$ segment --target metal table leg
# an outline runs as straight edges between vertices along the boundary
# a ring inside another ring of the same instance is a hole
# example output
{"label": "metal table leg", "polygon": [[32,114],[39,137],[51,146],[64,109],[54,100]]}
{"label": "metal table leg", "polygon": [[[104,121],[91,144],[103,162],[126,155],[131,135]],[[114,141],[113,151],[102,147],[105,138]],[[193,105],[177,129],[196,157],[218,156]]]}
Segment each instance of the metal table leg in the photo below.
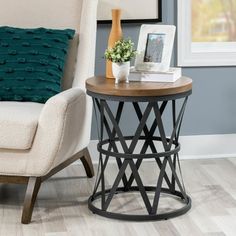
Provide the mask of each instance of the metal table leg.
{"label": "metal table leg", "polygon": [[[100,153],[100,159],[101,171],[99,175],[97,183],[95,185],[93,195],[89,198],[88,203],[89,208],[92,212],[105,217],[123,220],[141,221],[166,219],[178,216],[187,212],[191,207],[191,198],[186,194],[180,170],[180,177],[177,173],[177,163],[180,169],[178,153],[180,149],[178,138],[188,97],[185,97],[177,117],[176,114],[176,104],[175,100],[167,101],[163,101],[160,106],[158,102],[149,101],[143,113],[138,102],[132,103],[137,116],[139,120],[139,124],[135,132],[134,136],[124,136],[121,131],[119,124],[124,105],[123,101],[119,102],[117,110],[114,116],[106,100],[94,98],[94,101],[100,113],[100,140],[98,146],[98,150]],[[116,194],[121,194],[124,192],[136,192],[137,190],[140,194],[148,213],[141,215],[127,214],[123,214],[109,211],[110,204]],[[156,186],[144,186],[143,182],[139,174],[139,169],[142,163],[145,158],[153,158],[156,162],[160,170],[157,180]],[[165,213],[158,213],[158,209],[161,193],[172,195],[177,197],[185,205],[181,208]],[[106,189],[105,182],[105,173],[109,159],[115,157],[119,170],[111,189]],[[172,103],[173,130],[169,138],[166,137],[162,117],[164,111],[168,102]],[[143,140],[143,145],[139,154],[133,153],[138,144],[139,140]],[[146,123],[151,113],[154,114],[154,120],[149,130]],[[164,151],[159,153],[154,142],[158,141],[163,145]],[[154,197],[153,202],[150,201],[147,192],[154,192]],[[96,207],[93,201],[101,199],[101,207]],[[126,171],[129,166],[132,171],[128,179]],[[171,176],[165,171],[168,165],[171,171]],[[119,143],[123,150],[119,152],[117,145]],[[104,130],[106,131],[108,138],[104,139]],[[167,187],[163,188],[163,182],[165,182]],[[160,136],[155,136],[156,130]],[[97,191],[100,185],[102,191]],[[151,153],[146,152],[150,147]],[[124,187],[119,187],[121,182]],[[129,139],[130,144],[126,143]]]}

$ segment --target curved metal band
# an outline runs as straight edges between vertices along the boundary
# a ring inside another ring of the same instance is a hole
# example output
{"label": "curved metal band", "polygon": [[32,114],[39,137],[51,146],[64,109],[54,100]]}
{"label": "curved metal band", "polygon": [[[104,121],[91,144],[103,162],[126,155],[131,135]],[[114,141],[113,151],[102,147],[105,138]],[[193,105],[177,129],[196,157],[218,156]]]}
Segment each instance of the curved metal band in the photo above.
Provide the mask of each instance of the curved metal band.
{"label": "curved metal band", "polygon": [[151,102],[162,101],[173,100],[177,99],[184,98],[192,94],[192,90],[187,91],[187,92],[170,95],[162,96],[121,96],[113,95],[115,96],[91,92],[92,91],[87,90],[87,94],[94,98],[103,99],[111,101],[115,101],[132,102]]}
{"label": "curved metal band", "polygon": [[[99,142],[97,146],[97,150],[101,153],[109,156],[118,158],[135,159],[142,159],[144,158],[144,154],[134,154],[120,153],[112,151],[108,151],[108,150],[102,148],[104,145],[109,144],[113,142],[119,141],[119,138],[117,137],[110,140],[111,139],[106,139],[102,141]],[[145,159],[152,158],[158,158],[162,157],[169,156],[176,154],[180,151],[180,143],[173,142],[173,143],[175,146],[175,148],[171,150],[165,152],[153,153],[145,153]],[[154,137],[156,136],[150,138],[151,141],[158,141],[162,142],[161,137]],[[133,138],[133,136],[125,136],[124,139],[127,140],[132,140]],[[146,138],[145,136],[141,136],[140,135],[139,140],[146,140]],[[170,142],[170,138],[166,138],[168,144]]]}
{"label": "curved metal band", "polygon": [[[93,202],[98,199],[101,198],[102,192],[98,192],[92,196],[88,199],[88,206],[91,211],[96,214],[114,219],[124,220],[129,221],[140,221],[161,220],[165,220],[185,214],[191,207],[191,199],[188,195],[186,201],[183,200],[184,197],[181,192],[177,191],[171,192],[169,189],[165,188],[161,188],[161,192],[170,195],[178,197],[185,205],[181,208],[165,213],[158,214],[140,215],[136,215],[117,213],[102,210],[94,206]],[[121,194],[125,192],[135,192],[140,190],[137,186],[133,186],[128,191],[123,187],[117,188],[116,194]],[[152,186],[145,186],[145,191],[156,191],[156,187]],[[109,189],[104,192],[107,194],[112,190],[110,189]]]}

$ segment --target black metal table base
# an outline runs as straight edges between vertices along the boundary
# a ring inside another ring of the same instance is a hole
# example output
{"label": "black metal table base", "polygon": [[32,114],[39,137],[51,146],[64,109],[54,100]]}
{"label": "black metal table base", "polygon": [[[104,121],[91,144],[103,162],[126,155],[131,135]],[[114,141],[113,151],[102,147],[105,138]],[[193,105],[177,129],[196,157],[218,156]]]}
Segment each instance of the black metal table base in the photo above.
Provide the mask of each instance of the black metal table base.
{"label": "black metal table base", "polygon": [[[184,214],[191,208],[191,199],[186,193],[181,171],[178,153],[180,149],[179,138],[179,134],[188,97],[191,91],[185,94],[169,96],[167,100],[163,99],[159,100],[156,98],[140,97],[140,102],[136,98],[129,97],[119,101],[116,112],[112,111],[107,101],[109,97],[101,97],[101,95],[91,94],[95,107],[95,112],[99,110],[100,118],[99,142],[97,147],[99,152],[99,170],[93,193],[88,202],[89,209],[94,213],[102,216],[115,219],[137,221],[160,220],[171,218]],[[115,195],[121,195],[128,192],[139,192],[144,203],[147,213],[142,215],[126,214],[109,211],[109,206]],[[134,132],[134,136],[124,136],[119,125],[122,113],[125,102],[130,102],[133,106],[135,112],[139,121],[137,128]],[[156,186],[145,186],[139,172],[140,167],[144,159],[150,159],[154,160],[158,168]],[[165,193],[178,199],[184,206],[178,209],[161,213],[158,211],[160,203],[161,193]],[[106,189],[105,182],[106,168],[110,158],[114,158],[117,162],[118,172],[110,189]],[[173,129],[167,137],[162,116],[169,102],[171,104],[172,122]],[[183,102],[179,101],[178,104],[182,104],[178,110],[178,115],[176,109],[176,100],[183,98]],[[153,202],[146,192],[153,192]],[[147,123],[149,118],[154,119],[150,127]],[[101,201],[100,207],[95,206],[95,201]],[[162,144],[162,150],[158,150],[157,143]],[[105,130],[108,138],[104,138],[104,132]],[[139,103],[146,104],[144,108]],[[137,152],[138,146],[140,150]],[[127,167],[129,171],[127,175]],[[163,186],[165,181],[165,188]],[[98,190],[100,186],[101,191]]]}
{"label": "black metal table base", "polygon": [[[94,205],[95,201],[101,198],[102,194],[102,192],[101,191],[90,197],[88,201],[88,206],[91,211],[95,214],[113,219],[123,220],[130,221],[152,221],[165,220],[185,214],[191,207],[191,198],[187,195],[186,202],[184,199],[182,195],[179,191],[170,192],[170,190],[166,188],[161,188],[161,193],[163,193],[178,197],[180,201],[184,203],[185,204],[182,208],[171,211],[165,213],[155,214],[140,215],[128,214],[118,213],[102,210]],[[154,192],[156,191],[156,187],[152,186],[144,186],[145,191],[148,192]],[[118,194],[127,193],[127,190],[123,187],[119,187],[116,191],[116,195]],[[128,192],[134,192],[139,191],[139,188],[136,186],[130,188]],[[110,194],[111,189],[107,189],[109,190],[105,190],[106,195]]]}

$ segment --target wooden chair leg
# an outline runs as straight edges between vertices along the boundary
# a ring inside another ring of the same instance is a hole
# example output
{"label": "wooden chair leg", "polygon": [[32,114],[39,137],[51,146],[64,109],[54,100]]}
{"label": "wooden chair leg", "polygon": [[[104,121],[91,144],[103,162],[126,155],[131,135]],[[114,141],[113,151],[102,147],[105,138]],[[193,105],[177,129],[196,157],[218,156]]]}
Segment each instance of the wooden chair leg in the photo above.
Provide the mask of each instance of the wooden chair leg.
{"label": "wooden chair leg", "polygon": [[30,177],[28,183],[26,192],[24,202],[22,216],[21,220],[22,224],[29,224],[31,221],[32,214],[34,206],[37,196],[39,190],[41,185],[41,178],[37,177]]}
{"label": "wooden chair leg", "polygon": [[87,148],[85,148],[83,152],[83,156],[81,158],[82,163],[85,169],[87,176],[87,177],[92,178],[94,175],[94,170],[93,166],[89,152]]}

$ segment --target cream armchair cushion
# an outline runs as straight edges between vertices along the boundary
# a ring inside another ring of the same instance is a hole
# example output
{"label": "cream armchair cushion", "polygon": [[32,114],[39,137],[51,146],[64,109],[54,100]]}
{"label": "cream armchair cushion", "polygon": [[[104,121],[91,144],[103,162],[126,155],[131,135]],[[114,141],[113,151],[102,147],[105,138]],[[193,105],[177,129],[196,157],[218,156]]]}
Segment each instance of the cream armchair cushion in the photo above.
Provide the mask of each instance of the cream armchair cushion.
{"label": "cream armchair cushion", "polygon": [[[3,149],[0,150],[0,160],[1,164],[0,171],[0,175],[9,175],[40,176],[44,176],[54,167],[68,158],[75,154],[75,150],[77,150],[78,142],[78,136],[80,139],[82,147],[88,143],[86,137],[83,137],[83,129],[86,111],[86,95],[84,91],[79,88],[72,88],[50,98],[42,108],[38,120],[37,130],[31,148],[27,150]],[[17,165],[12,164],[17,162]]]}
{"label": "cream armchair cushion", "polygon": [[28,102],[23,103],[21,102],[0,102],[0,148],[25,150],[31,148],[34,137],[37,129],[38,121],[43,105],[38,103]]}

